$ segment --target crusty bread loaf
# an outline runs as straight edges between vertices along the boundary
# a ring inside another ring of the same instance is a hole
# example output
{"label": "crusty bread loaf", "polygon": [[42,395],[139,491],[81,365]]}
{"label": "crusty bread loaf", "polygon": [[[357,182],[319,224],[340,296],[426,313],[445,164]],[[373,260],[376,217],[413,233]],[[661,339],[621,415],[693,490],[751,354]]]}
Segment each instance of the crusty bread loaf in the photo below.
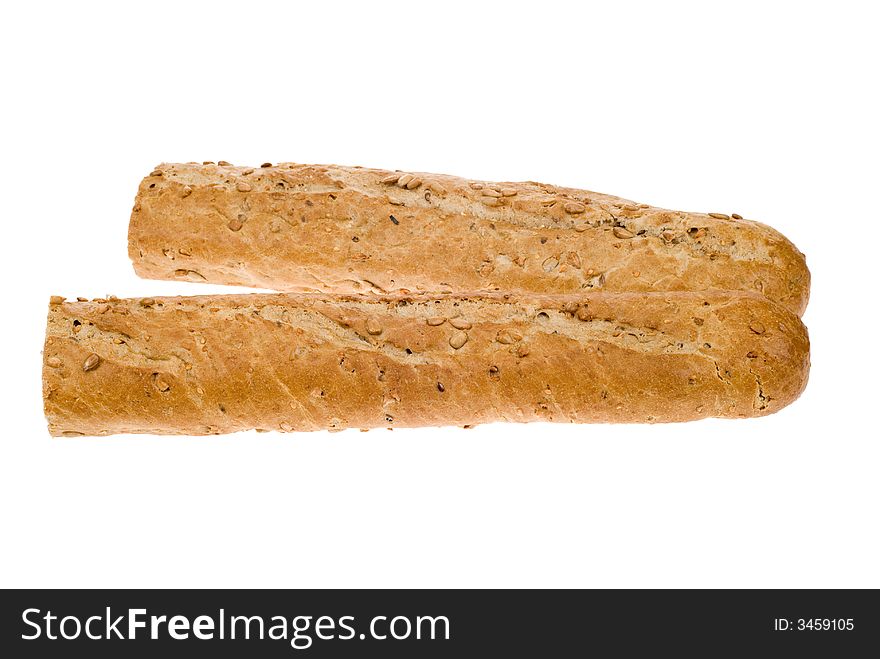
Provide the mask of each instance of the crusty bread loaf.
{"label": "crusty bread loaf", "polygon": [[478,424],[495,421],[614,422],[670,422],[712,417],[749,417],[773,413],[796,398],[806,384],[809,365],[808,336],[797,315],[757,294],[710,291],[702,293],[594,293],[578,296],[427,297],[331,297],[312,295],[234,295],[64,302],[54,297],[50,305],[44,356],[44,402],[52,435],[97,435],[131,432],[166,434],[217,434],[247,429],[300,430]]}
{"label": "crusty bread loaf", "polygon": [[285,164],[255,168],[220,164],[163,164],[141,182],[129,228],[129,254],[139,275],[150,278],[243,285],[282,291],[341,293],[449,292],[464,295],[492,291],[545,294],[604,292],[697,291],[715,288],[758,292],[800,315],[807,304],[810,277],[802,254],[786,238],[768,226],[732,215],[675,212],[590,192],[532,182],[495,184],[440,175],[346,167]]}

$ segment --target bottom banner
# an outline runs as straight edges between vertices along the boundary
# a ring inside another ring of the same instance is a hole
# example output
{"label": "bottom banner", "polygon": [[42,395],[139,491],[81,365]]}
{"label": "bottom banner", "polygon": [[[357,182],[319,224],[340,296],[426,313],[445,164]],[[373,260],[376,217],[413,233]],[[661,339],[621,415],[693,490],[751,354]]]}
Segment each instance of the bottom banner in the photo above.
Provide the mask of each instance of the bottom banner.
{"label": "bottom banner", "polygon": [[598,651],[624,657],[648,647],[679,656],[711,656],[733,652],[769,652],[810,656],[850,656],[880,649],[880,605],[876,591],[806,590],[323,590],[9,590],[0,592],[0,648],[7,657],[52,657],[87,651],[89,657],[183,656],[314,657],[360,656],[407,657],[466,656],[481,652],[541,656]]}

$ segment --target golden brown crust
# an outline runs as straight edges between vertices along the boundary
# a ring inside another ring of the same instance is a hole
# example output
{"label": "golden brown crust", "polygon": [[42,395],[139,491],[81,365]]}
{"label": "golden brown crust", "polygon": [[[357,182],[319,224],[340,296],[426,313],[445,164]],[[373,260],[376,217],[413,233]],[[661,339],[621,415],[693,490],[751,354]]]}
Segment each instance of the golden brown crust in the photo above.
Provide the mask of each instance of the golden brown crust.
{"label": "golden brown crust", "polygon": [[794,400],[806,384],[809,366],[808,333],[796,315],[756,294],[709,291],[702,293],[594,293],[578,296],[515,296],[468,298],[433,296],[367,298],[308,295],[234,295],[61,302],[54,297],[49,308],[43,370],[45,412],[53,435],[95,435],[131,432],[166,434],[217,434],[247,429],[300,430],[478,424],[495,421],[618,422],[670,422],[712,417],[750,417],[772,413]]}
{"label": "golden brown crust", "polygon": [[441,175],[334,166],[287,164],[257,168],[207,164],[162,164],[141,183],[129,227],[129,254],[139,275],[150,278],[243,285],[285,291],[318,291],[341,294],[431,292],[474,294],[494,291],[543,294],[604,292],[698,291],[713,288],[758,292],[800,315],[807,304],[810,277],[802,254],[784,236],[764,224],[718,214],[686,213],[661,209],[602,194],[532,182],[492,183]]}

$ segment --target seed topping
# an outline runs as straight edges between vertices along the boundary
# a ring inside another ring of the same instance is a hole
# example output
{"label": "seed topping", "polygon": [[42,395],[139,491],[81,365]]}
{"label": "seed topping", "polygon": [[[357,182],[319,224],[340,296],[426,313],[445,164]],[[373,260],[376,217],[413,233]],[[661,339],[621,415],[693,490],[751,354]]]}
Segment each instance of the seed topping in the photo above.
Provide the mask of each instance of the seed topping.
{"label": "seed topping", "polygon": [[542,264],[542,267],[545,272],[550,272],[556,269],[559,264],[559,261],[556,257],[552,256],[544,260]]}
{"label": "seed topping", "polygon": [[445,195],[447,191],[441,184],[436,181],[431,180],[426,183],[426,187],[431,191],[437,194]]}
{"label": "seed topping", "polygon": [[365,326],[367,331],[371,335],[378,335],[382,333],[383,329],[376,319],[370,317],[366,322]]}
{"label": "seed topping", "polygon": [[523,336],[520,332],[514,329],[505,328],[499,331],[496,336],[496,341],[499,343],[508,345],[516,343],[522,340]]}
{"label": "seed topping", "polygon": [[462,348],[466,344],[468,340],[468,336],[465,332],[461,331],[457,331],[451,336],[449,340],[449,344],[452,348],[456,350]]}
{"label": "seed topping", "polygon": [[167,392],[171,389],[171,385],[164,378],[162,374],[158,373],[153,373],[152,377],[152,381],[155,388],[160,392]]}
{"label": "seed topping", "polygon": [[100,364],[102,360],[100,356],[92,352],[85,360],[82,367],[84,372],[88,372],[96,369]]}

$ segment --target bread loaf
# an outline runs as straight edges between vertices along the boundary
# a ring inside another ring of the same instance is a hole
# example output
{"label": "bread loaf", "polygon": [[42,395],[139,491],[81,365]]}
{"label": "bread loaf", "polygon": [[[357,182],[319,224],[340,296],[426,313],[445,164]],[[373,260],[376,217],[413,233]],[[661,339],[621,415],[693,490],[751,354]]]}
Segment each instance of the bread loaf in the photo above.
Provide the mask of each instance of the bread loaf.
{"label": "bread loaf", "polygon": [[576,296],[507,296],[468,298],[441,296],[379,297],[261,294],[65,302],[54,297],[49,308],[43,367],[45,411],[52,435],[101,435],[125,432],[205,435],[252,429],[303,431],[329,429],[482,424],[495,421],[612,422],[671,422],[713,417],[753,417],[775,412],[796,398],[807,382],[809,355],[807,332],[795,314],[755,293],[709,292],[626,293],[597,292]]}
{"label": "bread loaf", "polygon": [[675,212],[601,194],[531,182],[498,184],[440,175],[348,167],[286,164],[256,168],[209,164],[161,164],[140,185],[130,223],[129,252],[138,275],[149,278],[242,285],[284,291],[318,291],[337,294],[423,292],[471,294],[490,292],[540,294],[608,292],[698,291],[713,288],[756,292],[800,315],[808,302],[809,274],[802,254],[782,235],[768,226],[735,215]]}

